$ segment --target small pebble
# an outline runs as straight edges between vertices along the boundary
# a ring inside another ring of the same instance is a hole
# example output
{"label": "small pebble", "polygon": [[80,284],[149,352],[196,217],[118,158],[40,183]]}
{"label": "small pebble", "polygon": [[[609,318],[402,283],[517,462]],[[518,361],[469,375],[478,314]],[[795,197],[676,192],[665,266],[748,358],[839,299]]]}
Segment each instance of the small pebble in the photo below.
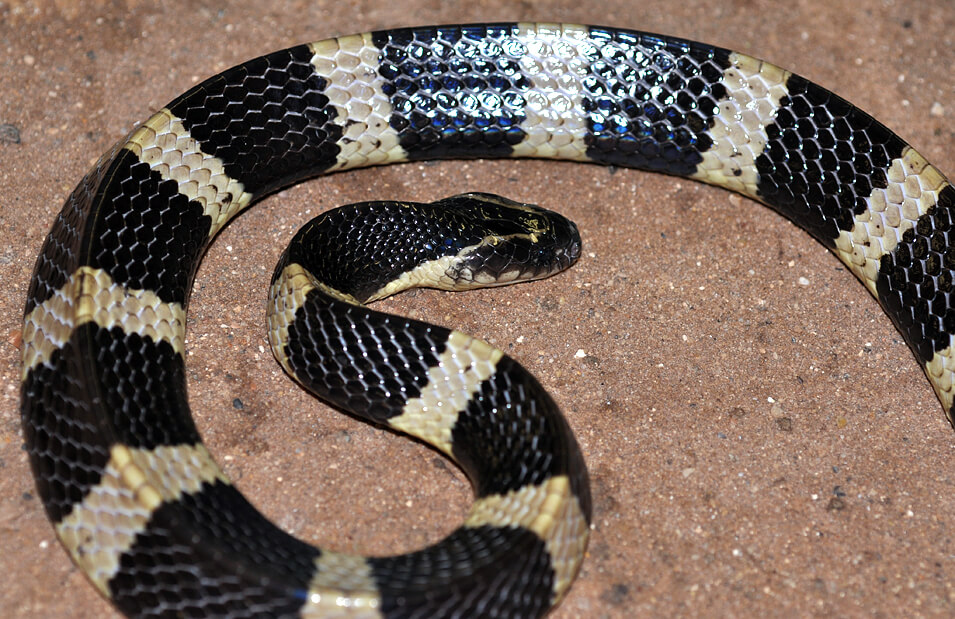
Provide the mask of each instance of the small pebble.
{"label": "small pebble", "polygon": [[19,130],[15,125],[0,123],[0,143],[5,143],[20,144],[21,139]]}

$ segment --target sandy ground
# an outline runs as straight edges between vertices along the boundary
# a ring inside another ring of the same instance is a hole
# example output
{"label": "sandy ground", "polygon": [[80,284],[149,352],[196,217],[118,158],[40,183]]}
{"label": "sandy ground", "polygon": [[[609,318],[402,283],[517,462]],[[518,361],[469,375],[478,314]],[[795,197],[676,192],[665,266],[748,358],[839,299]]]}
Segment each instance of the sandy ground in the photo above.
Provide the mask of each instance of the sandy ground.
{"label": "sandy ground", "polygon": [[[426,200],[467,190],[490,190],[559,209],[579,222],[586,246],[581,262],[562,277],[519,287],[454,295],[427,291],[384,302],[383,308],[432,319],[487,338],[526,364],[552,391],[570,419],[587,457],[595,499],[594,532],[581,576],[554,617],[707,616],[935,616],[955,614],[955,479],[951,466],[955,437],[917,363],[871,297],[823,247],[766,208],[722,190],[652,174],[554,162],[511,161],[404,165],[337,175],[285,190],[244,215],[222,234],[203,264],[190,310],[189,393],[205,440],[240,487],[281,527],[312,542],[347,551],[390,554],[434,541],[457,525],[469,506],[470,486],[452,464],[420,445],[329,411],[284,377],[266,349],[263,314],[265,286],[281,247],[307,217],[337,204],[380,197]],[[950,0],[858,0],[849,6],[823,0],[672,0],[405,2],[230,2],[83,2],[0,2],[0,263],[0,549],[0,616],[106,616],[112,611],[67,559],[40,507],[24,453],[18,415],[20,314],[35,255],[61,203],[92,162],[129,128],[198,80],[254,55],[299,42],[397,25],[518,19],[603,23],[674,34],[742,50],[790,68],[842,94],[897,131],[943,171],[955,172],[955,7]]]}

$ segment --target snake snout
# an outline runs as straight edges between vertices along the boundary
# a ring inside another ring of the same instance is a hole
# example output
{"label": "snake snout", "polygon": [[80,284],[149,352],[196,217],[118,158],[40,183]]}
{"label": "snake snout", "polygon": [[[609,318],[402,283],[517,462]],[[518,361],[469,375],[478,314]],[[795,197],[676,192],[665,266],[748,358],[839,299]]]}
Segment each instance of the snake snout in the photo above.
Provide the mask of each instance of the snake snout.
{"label": "snake snout", "polygon": [[542,278],[558,273],[572,266],[580,257],[582,245],[578,228],[573,222],[555,213],[548,213],[552,228],[547,233],[536,235],[533,256],[529,261],[538,272],[532,279]]}
{"label": "snake snout", "polygon": [[561,264],[560,270],[567,268],[575,263],[581,255],[582,247],[579,231],[575,223],[569,220],[566,220],[569,227],[567,239],[562,244],[563,248],[559,255],[564,260]]}

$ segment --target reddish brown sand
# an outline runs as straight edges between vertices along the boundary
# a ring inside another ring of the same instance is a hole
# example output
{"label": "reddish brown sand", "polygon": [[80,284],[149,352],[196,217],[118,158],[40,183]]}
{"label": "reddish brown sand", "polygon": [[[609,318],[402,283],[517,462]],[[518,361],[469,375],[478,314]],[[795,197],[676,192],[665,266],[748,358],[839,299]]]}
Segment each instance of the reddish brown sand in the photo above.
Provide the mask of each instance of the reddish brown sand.
{"label": "reddish brown sand", "polygon": [[[488,339],[526,364],[560,401],[587,457],[595,501],[594,530],[582,573],[555,617],[848,615],[888,617],[955,614],[955,478],[952,467],[955,436],[913,356],[865,289],[820,245],[766,208],[723,190],[652,174],[567,163],[503,161],[412,164],[340,174],[294,187],[257,206],[222,233],[201,267],[190,313],[188,373],[192,403],[208,446],[244,492],[286,531],[342,551],[389,553],[416,548],[450,531],[469,509],[470,486],[453,465],[425,447],[327,410],[284,377],[266,349],[263,296],[275,259],[298,224],[332,205],[380,197],[428,200],[465,190],[491,190],[559,209],[579,222],[585,244],[583,259],[571,272],[540,283],[457,295],[426,291],[383,302],[381,307],[447,323]],[[0,124],[14,127],[0,132],[0,355],[0,616],[102,616],[112,612],[61,550],[39,504],[23,449],[18,413],[20,315],[34,258],[62,201],[95,159],[135,123],[200,79],[242,60],[293,43],[397,25],[519,19],[605,23],[673,34],[735,48],[788,67],[842,94],[896,130],[944,172],[955,174],[955,7],[950,0],[858,0],[846,5],[828,0],[632,0],[576,1],[235,2],[219,11],[204,3],[180,2],[16,0],[0,2]]]}

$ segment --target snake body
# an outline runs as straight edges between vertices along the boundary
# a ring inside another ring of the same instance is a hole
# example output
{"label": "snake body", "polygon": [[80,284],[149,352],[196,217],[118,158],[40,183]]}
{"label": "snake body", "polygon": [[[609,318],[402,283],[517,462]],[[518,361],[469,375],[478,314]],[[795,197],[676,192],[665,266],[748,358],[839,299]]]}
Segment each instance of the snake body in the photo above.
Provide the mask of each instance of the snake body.
{"label": "snake body", "polygon": [[[63,545],[99,591],[126,614],[187,616],[526,617],[544,614],[564,596],[584,557],[591,507],[583,462],[568,426],[540,385],[497,349],[457,332],[392,317],[380,318],[351,303],[373,294],[370,283],[357,295],[306,278],[297,259],[283,263],[274,279],[270,336],[300,381],[322,384],[340,407],[371,405],[369,417],[430,441],[461,464],[472,477],[477,501],[463,526],[435,546],[399,557],[365,558],[314,548],[283,533],[245,502],[203,446],[186,403],[184,364],[185,308],[197,266],[212,237],[236,214],[263,196],[307,177],[350,168],[410,160],[471,157],[544,157],[649,169],[717,184],[770,206],[828,246],[874,294],[922,364],[949,418],[953,406],[955,242],[951,240],[955,191],[945,176],[882,124],[815,83],[744,54],[675,38],[602,27],[519,23],[389,30],[322,41],[269,54],[211,77],[168,104],[104,155],[68,198],[39,254],[26,303],[23,334],[22,415],[25,440],[41,499]],[[313,356],[321,368],[311,378],[294,360]],[[324,332],[312,345],[299,326],[308,321]],[[389,277],[410,279],[416,267]]]}

